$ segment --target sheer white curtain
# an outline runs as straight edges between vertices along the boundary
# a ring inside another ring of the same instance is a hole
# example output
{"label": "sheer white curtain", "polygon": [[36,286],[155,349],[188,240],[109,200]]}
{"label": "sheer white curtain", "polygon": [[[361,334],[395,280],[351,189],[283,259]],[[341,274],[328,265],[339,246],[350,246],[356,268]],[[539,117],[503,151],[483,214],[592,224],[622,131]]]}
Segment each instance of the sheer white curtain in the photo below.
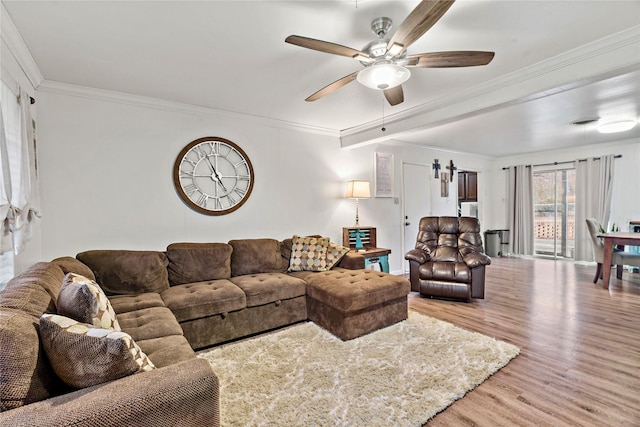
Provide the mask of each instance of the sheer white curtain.
{"label": "sheer white curtain", "polygon": [[511,253],[525,255],[533,255],[534,249],[534,243],[533,176],[532,168],[524,165],[521,165],[508,168],[508,214],[509,228],[511,231]]}
{"label": "sheer white curtain", "polygon": [[0,254],[12,250],[18,255],[24,248],[31,235],[33,222],[40,217],[39,210],[39,193],[35,168],[35,151],[32,119],[30,111],[30,96],[23,90],[19,90],[19,97],[2,81],[1,86],[1,102],[0,106],[2,122],[0,141],[0,152],[2,169],[0,187],[0,219],[2,223],[2,228],[0,236]]}
{"label": "sheer white curtain", "polygon": [[603,227],[607,228],[610,217],[614,175],[615,155],[606,155],[598,159],[590,158],[585,161],[576,161],[575,234],[575,260],[593,261],[592,245],[585,220],[590,217],[596,219]]}

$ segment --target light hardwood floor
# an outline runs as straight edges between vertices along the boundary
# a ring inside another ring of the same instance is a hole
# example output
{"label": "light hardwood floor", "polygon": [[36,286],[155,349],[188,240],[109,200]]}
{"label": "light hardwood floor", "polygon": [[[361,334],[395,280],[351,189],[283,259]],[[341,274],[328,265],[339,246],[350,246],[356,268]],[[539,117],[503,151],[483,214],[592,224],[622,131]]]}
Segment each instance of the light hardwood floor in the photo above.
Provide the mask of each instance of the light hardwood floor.
{"label": "light hardwood floor", "polygon": [[624,273],[621,281],[612,276],[610,290],[603,289],[600,282],[592,283],[595,267],[579,265],[569,262],[538,259],[494,258],[487,270],[485,299],[466,303],[423,298],[413,292],[409,298],[409,307],[419,312],[516,345],[521,349],[521,354],[481,385],[432,419],[427,426],[640,426],[640,274]]}

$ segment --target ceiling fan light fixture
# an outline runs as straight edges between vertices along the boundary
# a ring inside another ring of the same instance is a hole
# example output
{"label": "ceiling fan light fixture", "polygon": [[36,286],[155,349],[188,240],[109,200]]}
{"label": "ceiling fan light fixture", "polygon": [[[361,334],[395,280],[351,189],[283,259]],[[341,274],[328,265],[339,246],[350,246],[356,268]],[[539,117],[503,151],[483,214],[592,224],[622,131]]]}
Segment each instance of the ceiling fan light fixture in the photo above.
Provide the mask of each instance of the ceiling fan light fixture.
{"label": "ceiling fan light fixture", "polygon": [[597,129],[600,133],[610,133],[623,132],[632,129],[637,124],[637,120],[620,120],[618,121],[613,121],[605,122],[598,124]]}
{"label": "ceiling fan light fixture", "polygon": [[402,84],[410,78],[411,74],[408,69],[397,64],[384,62],[372,65],[359,72],[356,79],[363,85],[372,89],[379,90],[387,90]]}

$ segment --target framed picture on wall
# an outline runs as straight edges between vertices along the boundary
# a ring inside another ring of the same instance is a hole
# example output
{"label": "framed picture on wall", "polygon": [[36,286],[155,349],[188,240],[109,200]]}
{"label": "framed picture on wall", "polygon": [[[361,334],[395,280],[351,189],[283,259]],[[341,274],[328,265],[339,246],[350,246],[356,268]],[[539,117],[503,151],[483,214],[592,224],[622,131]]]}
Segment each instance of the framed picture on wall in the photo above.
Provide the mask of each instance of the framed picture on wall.
{"label": "framed picture on wall", "polygon": [[375,197],[393,197],[394,158],[392,154],[375,152],[374,155],[374,175]]}

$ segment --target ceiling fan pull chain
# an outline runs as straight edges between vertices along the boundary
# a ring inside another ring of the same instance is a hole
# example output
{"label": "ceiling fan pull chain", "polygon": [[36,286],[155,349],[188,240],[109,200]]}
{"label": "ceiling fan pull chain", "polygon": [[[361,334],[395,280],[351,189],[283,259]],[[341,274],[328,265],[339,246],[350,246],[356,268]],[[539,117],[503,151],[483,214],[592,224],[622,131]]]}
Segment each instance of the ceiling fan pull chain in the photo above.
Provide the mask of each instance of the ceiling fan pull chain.
{"label": "ceiling fan pull chain", "polygon": [[381,131],[384,132],[386,131],[385,124],[385,114],[384,116],[385,100],[383,96],[382,101],[382,126]]}

